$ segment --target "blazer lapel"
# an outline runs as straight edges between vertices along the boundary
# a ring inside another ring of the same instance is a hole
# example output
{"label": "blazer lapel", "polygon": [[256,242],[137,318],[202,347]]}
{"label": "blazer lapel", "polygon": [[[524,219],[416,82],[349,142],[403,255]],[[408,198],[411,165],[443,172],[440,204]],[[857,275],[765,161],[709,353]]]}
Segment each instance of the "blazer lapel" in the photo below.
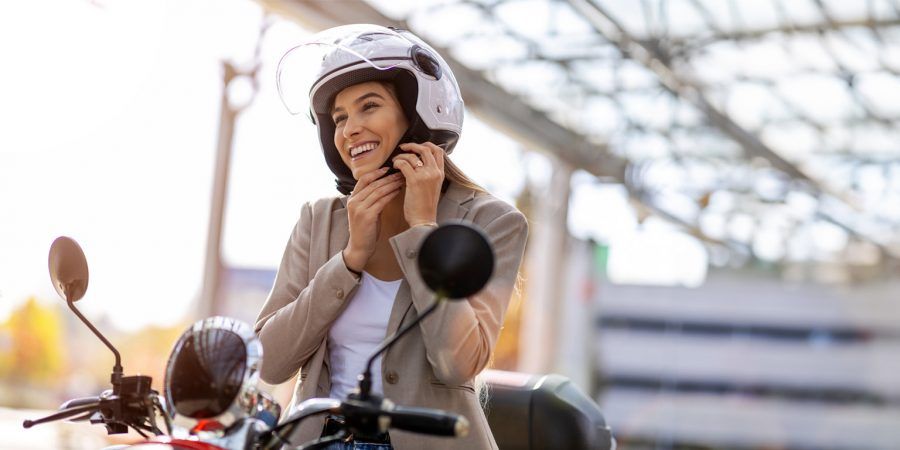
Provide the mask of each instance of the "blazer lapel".
{"label": "blazer lapel", "polygon": [[[437,223],[442,224],[449,220],[465,218],[469,210],[466,204],[474,197],[474,191],[460,186],[455,183],[451,183],[439,202],[437,214]],[[393,304],[386,332],[388,336],[393,335],[401,326],[406,316],[412,308],[411,288],[405,278],[399,288]]]}
{"label": "blazer lapel", "polygon": [[411,308],[412,304],[410,289],[408,282],[404,279],[401,283],[394,301],[386,330],[386,337],[393,335],[399,328],[404,318]]}
{"label": "blazer lapel", "polygon": [[349,241],[349,229],[347,212],[346,207],[346,196],[340,198],[341,205],[335,208],[332,212],[331,217],[329,246],[327,258],[329,258],[346,247]]}
{"label": "blazer lapel", "polygon": [[474,197],[475,192],[471,189],[465,188],[455,183],[451,183],[439,202],[436,221],[440,224],[444,223],[449,220],[465,218],[469,210],[467,205]]}

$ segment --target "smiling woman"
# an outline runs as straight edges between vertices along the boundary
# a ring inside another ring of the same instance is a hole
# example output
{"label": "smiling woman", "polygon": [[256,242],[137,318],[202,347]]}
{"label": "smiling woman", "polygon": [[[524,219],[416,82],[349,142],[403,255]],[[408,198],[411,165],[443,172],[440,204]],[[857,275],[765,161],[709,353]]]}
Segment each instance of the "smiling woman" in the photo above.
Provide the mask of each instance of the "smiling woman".
{"label": "smiling woman", "polygon": [[[464,107],[454,76],[440,55],[411,33],[372,25],[355,25],[328,30],[288,53],[279,68],[279,91],[288,109],[297,114],[287,81],[299,79],[286,73],[284,63],[296,55],[306,55],[296,66],[310,67],[309,61],[322,62],[315,75],[294,91],[310,93],[305,102],[316,126],[327,163],[335,176],[340,195],[305,204],[279,267],[274,286],[255,324],[266,352],[275,351],[282,357],[264,359],[260,376],[271,384],[283,382],[300,372],[291,407],[313,397],[345,398],[377,344],[431,305],[432,296],[416,265],[416,252],[433,227],[449,221],[464,220],[483,228],[495,251],[495,274],[486,287],[466,301],[441,306],[429,320],[421,323],[374,362],[372,390],[400,404],[445,410],[466,416],[473,426],[468,437],[448,440],[394,430],[369,442],[382,448],[497,448],[477,396],[474,379],[491,359],[523,254],[527,230],[525,217],[513,207],[493,197],[462,174],[447,157],[460,137]],[[306,421],[301,426],[297,442],[318,438],[323,432],[323,422]]]}
{"label": "smiling woman", "polygon": [[409,126],[393,87],[390,83],[372,81],[362,83],[346,88],[335,97],[332,116],[335,125],[334,144],[346,166],[350,168],[355,179],[375,169],[390,156]]}

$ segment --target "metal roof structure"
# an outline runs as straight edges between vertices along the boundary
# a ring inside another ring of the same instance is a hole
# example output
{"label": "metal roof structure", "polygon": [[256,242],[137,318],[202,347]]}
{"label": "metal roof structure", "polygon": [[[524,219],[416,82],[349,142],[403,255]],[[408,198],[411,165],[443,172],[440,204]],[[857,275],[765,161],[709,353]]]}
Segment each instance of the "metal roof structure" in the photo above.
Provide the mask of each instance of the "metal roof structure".
{"label": "metal roof structure", "polygon": [[631,1],[569,0],[474,0],[337,2],[260,0],[267,7],[318,28],[352,22],[371,22],[406,27],[429,41],[449,59],[461,83],[468,106],[525,141],[599,177],[624,183],[633,198],[712,243],[725,243],[736,253],[776,263],[818,261],[853,266],[893,266],[900,256],[900,4],[895,0],[848,2],[817,0],[773,1],[653,0]]}
{"label": "metal roof structure", "polygon": [[[349,23],[369,22],[409,29],[430,42],[454,68],[469,110],[521,142],[524,148],[549,153],[559,165],[535,200],[528,249],[526,298],[517,327],[517,370],[533,373],[558,372],[586,376],[582,368],[595,364],[586,375],[621,445],[638,448],[755,448],[762,447],[897,448],[897,398],[895,278],[900,258],[900,0],[841,2],[834,0],[256,0],[269,9],[313,30]],[[784,271],[713,270],[702,288],[619,284],[596,279],[600,264],[595,245],[565,246],[565,206],[572,166],[594,175],[598,182],[624,185],[642,217],[647,211],[679,225],[707,243],[712,264],[738,266],[753,259],[778,266]],[[840,289],[822,281],[869,281]],[[558,363],[558,358],[578,359],[582,365]],[[597,346],[592,360],[582,350]]]}

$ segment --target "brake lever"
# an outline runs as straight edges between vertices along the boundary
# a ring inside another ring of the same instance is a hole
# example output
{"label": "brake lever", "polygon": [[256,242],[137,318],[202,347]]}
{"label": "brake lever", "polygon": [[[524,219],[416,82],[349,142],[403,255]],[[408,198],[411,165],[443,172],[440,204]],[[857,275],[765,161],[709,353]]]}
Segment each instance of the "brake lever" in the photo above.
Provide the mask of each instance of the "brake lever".
{"label": "brake lever", "polygon": [[271,449],[280,448],[285,444],[289,444],[289,438],[301,421],[311,416],[322,413],[327,412],[338,414],[342,413],[342,402],[335,399],[327,399],[316,398],[306,400],[297,406],[282,423],[275,426],[264,435],[261,440],[262,444],[261,449]]}
{"label": "brake lever", "polygon": [[96,411],[91,411],[79,416],[68,419],[69,422],[77,422],[89,420],[95,413],[96,415]]}
{"label": "brake lever", "polygon": [[88,413],[92,413],[98,410],[100,406],[100,402],[94,402],[96,403],[69,408],[36,420],[27,420],[23,421],[23,427],[27,429],[35,425],[63,419],[73,416]]}

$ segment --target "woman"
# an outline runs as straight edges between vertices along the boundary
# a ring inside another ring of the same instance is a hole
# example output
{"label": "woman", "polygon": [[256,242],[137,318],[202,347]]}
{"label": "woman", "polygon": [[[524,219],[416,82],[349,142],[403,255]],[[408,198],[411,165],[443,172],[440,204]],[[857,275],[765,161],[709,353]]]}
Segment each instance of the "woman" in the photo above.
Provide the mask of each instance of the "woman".
{"label": "woman", "polygon": [[[311,397],[344,398],[356,385],[356,378],[375,346],[432,303],[433,295],[423,282],[415,262],[421,242],[436,225],[449,220],[469,220],[486,232],[495,252],[495,272],[485,289],[465,301],[446,303],[375,361],[372,390],[401,405],[444,409],[464,415],[472,425],[467,438],[442,438],[393,430],[372,448],[496,448],[473,384],[474,377],[489,364],[523,254],[527,230],[525,218],[515,208],[495,198],[473,183],[445,156],[452,151],[461,130],[463,106],[456,81],[443,59],[411,33],[369,25],[330,30],[325,55],[309,93],[310,108],[328,165],[337,177],[339,196],[305,204],[288,243],[271,292],[255,323],[265,354],[260,376],[269,383],[282,383],[300,372],[291,407]],[[294,440],[300,443],[323,435],[323,420],[308,419]]]}

